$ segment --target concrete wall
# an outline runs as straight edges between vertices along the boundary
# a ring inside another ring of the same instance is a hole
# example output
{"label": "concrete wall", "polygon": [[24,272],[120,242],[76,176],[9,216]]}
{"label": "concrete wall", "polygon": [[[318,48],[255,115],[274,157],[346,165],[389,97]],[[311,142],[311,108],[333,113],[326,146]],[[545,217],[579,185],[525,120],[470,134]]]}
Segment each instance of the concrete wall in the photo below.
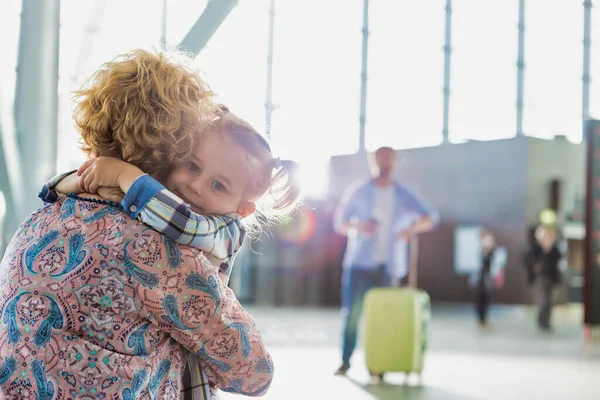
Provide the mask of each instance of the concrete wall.
{"label": "concrete wall", "polygon": [[561,205],[561,213],[560,217],[564,217],[565,212],[572,212],[574,205],[574,199],[579,195],[583,195],[585,190],[585,146],[581,144],[573,144],[563,139],[559,139],[551,141],[532,138],[528,138],[528,156],[529,160],[528,173],[528,184],[526,216],[529,223],[535,222],[539,217],[540,211],[548,207],[549,182],[553,179],[559,179],[561,183],[560,201]]}

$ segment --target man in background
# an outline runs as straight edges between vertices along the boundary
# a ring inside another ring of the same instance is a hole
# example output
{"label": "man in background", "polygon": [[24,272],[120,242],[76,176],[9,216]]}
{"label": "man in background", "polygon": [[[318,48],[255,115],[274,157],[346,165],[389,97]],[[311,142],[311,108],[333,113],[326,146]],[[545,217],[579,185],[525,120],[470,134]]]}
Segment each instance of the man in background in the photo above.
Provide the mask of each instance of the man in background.
{"label": "man in background", "polygon": [[342,364],[334,374],[345,375],[350,366],[350,359],[355,348],[359,321],[362,312],[365,293],[371,288],[394,285],[408,274],[408,240],[414,235],[431,230],[435,225],[437,217],[429,208],[402,185],[393,179],[396,162],[396,153],[392,148],[382,147],[375,152],[372,161],[372,177],[368,180],[348,189],[342,198],[335,215],[334,224],[337,232],[349,238],[343,263],[344,269],[342,280],[342,307],[344,322]]}

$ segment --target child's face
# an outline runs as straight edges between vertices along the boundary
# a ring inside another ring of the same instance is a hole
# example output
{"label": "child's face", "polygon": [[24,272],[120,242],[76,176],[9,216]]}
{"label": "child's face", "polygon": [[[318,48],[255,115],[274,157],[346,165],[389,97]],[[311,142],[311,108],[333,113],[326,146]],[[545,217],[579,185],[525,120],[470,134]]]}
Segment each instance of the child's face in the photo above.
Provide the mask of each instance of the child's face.
{"label": "child's face", "polygon": [[495,241],[494,237],[490,234],[488,233],[484,233],[481,238],[481,244],[484,249],[490,249],[494,247]]}
{"label": "child's face", "polygon": [[244,217],[250,215],[254,210],[254,204],[245,200],[246,187],[251,178],[246,159],[243,155],[242,149],[226,135],[219,132],[209,132],[203,136],[201,140],[197,140],[194,149],[192,158],[184,165],[175,168],[168,177],[164,186],[191,206],[193,211],[205,215],[221,215],[231,213],[237,213]]}

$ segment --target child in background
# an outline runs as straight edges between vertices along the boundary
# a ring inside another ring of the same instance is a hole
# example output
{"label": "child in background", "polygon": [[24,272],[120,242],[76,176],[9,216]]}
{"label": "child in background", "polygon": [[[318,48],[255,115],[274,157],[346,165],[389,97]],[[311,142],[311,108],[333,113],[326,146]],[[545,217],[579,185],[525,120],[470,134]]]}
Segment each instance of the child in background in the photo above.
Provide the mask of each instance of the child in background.
{"label": "child in background", "polygon": [[480,329],[484,330],[489,328],[488,319],[489,309],[493,290],[502,287],[504,282],[504,272],[506,261],[506,250],[497,245],[495,237],[489,229],[483,228],[480,234],[481,258],[481,262],[479,270],[472,274],[469,280],[471,286],[475,291],[475,307]]}

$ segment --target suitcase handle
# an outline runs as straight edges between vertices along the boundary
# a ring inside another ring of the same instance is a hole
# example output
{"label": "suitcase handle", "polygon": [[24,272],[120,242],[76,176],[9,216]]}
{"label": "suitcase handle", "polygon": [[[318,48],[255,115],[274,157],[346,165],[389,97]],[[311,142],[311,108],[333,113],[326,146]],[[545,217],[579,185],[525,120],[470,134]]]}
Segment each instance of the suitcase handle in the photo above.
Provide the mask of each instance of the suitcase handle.
{"label": "suitcase handle", "polygon": [[418,236],[414,235],[410,237],[409,246],[409,261],[408,282],[408,286],[411,288],[417,289],[418,271]]}

